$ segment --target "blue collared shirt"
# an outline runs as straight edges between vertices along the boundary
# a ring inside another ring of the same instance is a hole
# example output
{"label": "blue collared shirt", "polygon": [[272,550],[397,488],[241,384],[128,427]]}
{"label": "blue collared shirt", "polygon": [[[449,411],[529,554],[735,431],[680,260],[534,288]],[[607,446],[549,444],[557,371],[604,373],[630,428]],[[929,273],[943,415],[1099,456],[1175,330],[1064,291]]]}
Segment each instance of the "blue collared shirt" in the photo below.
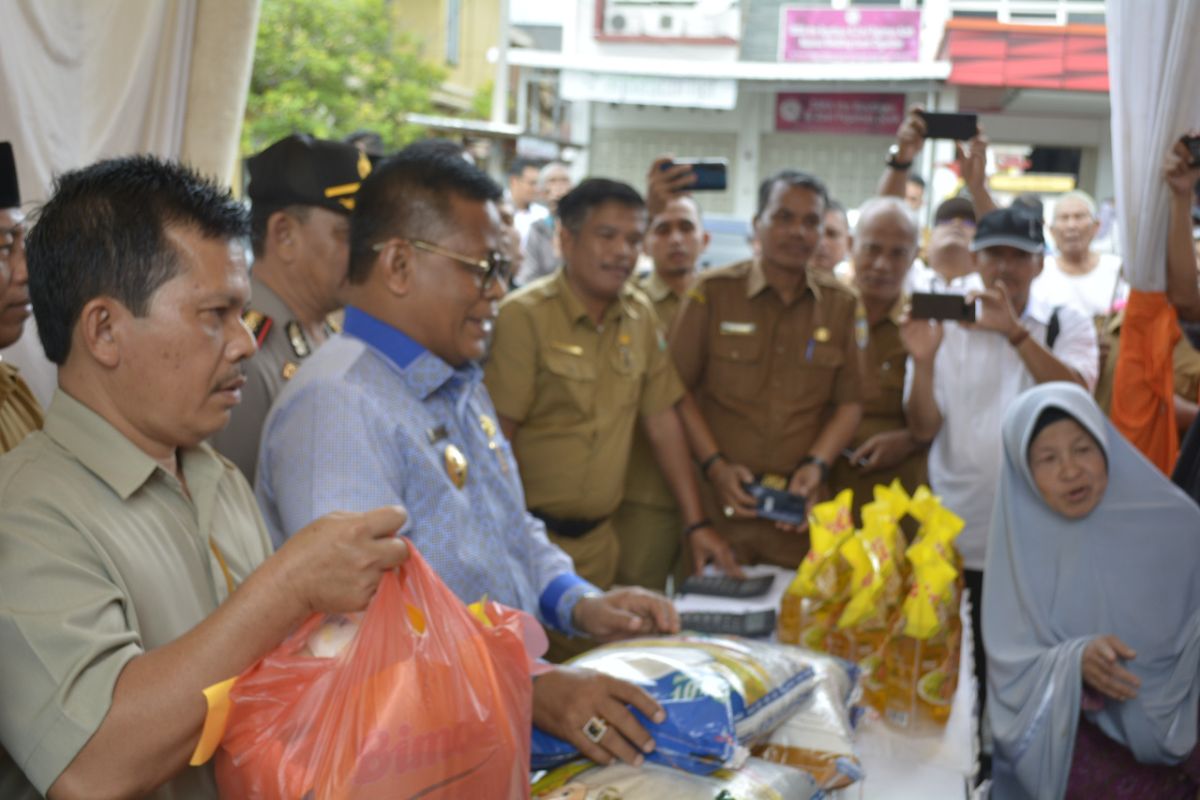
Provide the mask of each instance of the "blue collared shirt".
{"label": "blue collared shirt", "polygon": [[[599,589],[576,575],[570,557],[548,540],[543,524],[526,511],[523,489],[509,442],[498,428],[494,407],[482,382],[482,370],[474,363],[454,368],[398,330],[356,308],[347,307],[343,334],[333,337],[304,362],[275,403],[264,426],[256,482],[257,498],[276,548],[303,526],[332,511],[366,511],[383,505],[402,504],[410,516],[402,530],[456,595],[466,603],[483,596],[538,615],[544,623],[570,633],[573,608],[582,595]],[[466,460],[465,480],[457,486],[448,450],[454,447]]]}

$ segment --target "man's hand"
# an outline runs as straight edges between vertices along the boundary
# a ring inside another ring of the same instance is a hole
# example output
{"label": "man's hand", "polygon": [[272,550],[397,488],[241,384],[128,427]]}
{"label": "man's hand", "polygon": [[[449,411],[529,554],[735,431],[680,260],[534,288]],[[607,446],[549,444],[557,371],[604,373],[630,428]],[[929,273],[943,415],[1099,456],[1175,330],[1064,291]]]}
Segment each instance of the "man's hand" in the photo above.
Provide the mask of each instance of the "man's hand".
{"label": "man's hand", "polygon": [[980,303],[981,312],[975,323],[962,323],[964,326],[993,331],[1010,338],[1018,333],[1021,328],[1020,321],[1003,284],[998,283],[989,289],[970,293],[967,298],[968,303],[978,299]]}
{"label": "man's hand", "polygon": [[677,633],[680,628],[678,615],[672,603],[664,595],[637,587],[621,587],[600,595],[592,595],[579,600],[573,611],[573,626],[587,636],[600,642],[605,642],[628,638],[639,635]]}
{"label": "man's hand", "polygon": [[708,477],[722,505],[722,512],[726,517],[737,518],[753,518],[757,516],[755,499],[744,489],[744,485],[754,481],[754,475],[749,469],[742,465],[726,461],[724,458],[719,458],[708,470]]}
{"label": "man's hand", "polygon": [[955,143],[957,159],[962,179],[968,188],[984,186],[986,179],[986,171],[987,149],[989,141],[984,134],[982,126],[979,126],[976,136],[969,140],[965,149],[961,143]]}
{"label": "man's hand", "polygon": [[897,131],[896,144],[898,149],[897,160],[904,162],[910,162],[914,160],[924,146],[926,129],[926,125],[919,113],[924,110],[922,104],[915,104],[909,107],[907,114]]}
{"label": "man's hand", "polygon": [[943,329],[941,321],[909,318],[902,321],[899,330],[902,343],[907,353],[917,362],[932,362],[939,348],[943,338]]}
{"label": "man's hand", "polygon": [[1113,634],[1095,637],[1085,648],[1082,658],[1082,677],[1086,684],[1105,696],[1118,701],[1123,701],[1135,698],[1141,681],[1121,666],[1119,662],[1131,660],[1136,657],[1136,653]]}
{"label": "man's hand", "polygon": [[[788,482],[787,492],[802,496],[807,499],[809,508],[822,497],[822,469],[814,463],[807,463],[798,468],[792,475]],[[797,525],[776,521],[774,526],[781,531],[791,533],[802,533],[808,529],[807,519],[803,524]]]}
{"label": "man's hand", "polygon": [[851,463],[860,469],[862,473],[867,474],[892,468],[900,464],[917,449],[917,444],[908,429],[881,432],[867,439],[850,457]]}
{"label": "man's hand", "polygon": [[745,578],[744,573],[737,563],[731,548],[710,524],[691,532],[688,536],[693,559],[692,574],[700,574],[707,563],[714,563],[724,574],[737,578]]}
{"label": "man's hand", "polygon": [[385,506],[366,513],[335,512],[319,519],[302,529],[289,539],[273,558],[285,559],[283,589],[294,593],[310,612],[342,613],[362,610],[367,606],[384,574],[405,561],[410,553],[406,541],[394,535],[407,520],[407,512],[401,506]]}
{"label": "man's hand", "polygon": [[[666,207],[669,202],[696,182],[697,178],[690,166],[686,165],[673,164],[673,156],[667,155],[660,157],[653,162],[647,174],[647,219],[651,220]],[[672,166],[663,168],[667,163]]]}
{"label": "man's hand", "polygon": [[[1177,140],[1169,151],[1165,160],[1163,172],[1164,179],[1174,199],[1181,200],[1191,203],[1193,188],[1200,179],[1200,167],[1189,166],[1191,159],[1190,152],[1183,142]],[[1200,135],[1200,131],[1191,131],[1188,135],[1195,136]]]}
{"label": "man's hand", "polygon": [[[652,721],[659,723],[665,720],[665,712],[658,703],[639,687],[588,669],[567,667],[559,667],[533,680],[533,723],[540,729],[572,744],[587,758],[599,764],[608,765],[617,759],[634,766],[640,766],[644,760],[644,754],[654,752],[655,742],[626,706],[631,705]],[[584,734],[584,728],[594,716],[607,724],[607,730],[596,744]]]}

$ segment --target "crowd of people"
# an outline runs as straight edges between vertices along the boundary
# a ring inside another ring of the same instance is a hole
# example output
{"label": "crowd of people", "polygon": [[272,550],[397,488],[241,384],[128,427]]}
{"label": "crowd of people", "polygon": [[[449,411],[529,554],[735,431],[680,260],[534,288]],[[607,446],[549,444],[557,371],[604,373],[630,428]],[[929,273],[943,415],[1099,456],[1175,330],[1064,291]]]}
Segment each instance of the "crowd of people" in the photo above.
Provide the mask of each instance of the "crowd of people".
{"label": "crowd of people", "polygon": [[[487,597],[533,614],[549,630],[554,663],[608,640],[680,630],[668,587],[709,565],[736,577],[748,563],[796,568],[808,553],[807,527],[762,518],[749,488],[757,482],[816,502],[849,487],[858,510],[878,484],[929,485],[966,524],[958,545],[972,604],[979,707],[989,706],[998,797],[1086,796],[1122,780],[1129,797],[1195,797],[1200,645],[1199,508],[1140,456],[1103,417],[1127,293],[1117,258],[1092,252],[1097,205],[1082,191],[1057,197],[1048,224],[1032,199],[999,207],[987,190],[984,132],[958,148],[964,193],[939,202],[925,231],[917,220],[926,187],[909,172],[926,132],[914,109],[885,159],[878,191],[851,215],[815,173],[785,169],[760,184],[747,260],[698,272],[709,238],[691,168],[666,156],[649,165],[644,187],[593,176],[574,184],[567,164],[514,161],[506,192],[451,141],[423,140],[385,158],[353,144],[293,134],[247,160],[249,208],[185,166],[145,155],[112,159],[61,175],[27,231],[9,151],[0,150],[0,347],[20,338],[30,304],[45,356],[58,367],[58,392],[43,411],[11,365],[0,368],[0,796],[216,796],[211,770],[187,765],[206,715],[202,689],[251,666],[311,612],[359,611],[413,545],[464,603]],[[596,761],[640,764],[655,743],[628,707],[659,720],[664,710],[634,684],[559,665],[534,678],[533,722]],[[1193,208],[1199,171],[1181,145],[1165,155],[1164,188],[1171,197],[1167,294],[1183,320],[1200,319]],[[915,292],[961,295],[976,310],[973,323],[914,319],[907,300]],[[1199,375],[1186,337],[1176,352],[1180,414],[1195,413]]]}

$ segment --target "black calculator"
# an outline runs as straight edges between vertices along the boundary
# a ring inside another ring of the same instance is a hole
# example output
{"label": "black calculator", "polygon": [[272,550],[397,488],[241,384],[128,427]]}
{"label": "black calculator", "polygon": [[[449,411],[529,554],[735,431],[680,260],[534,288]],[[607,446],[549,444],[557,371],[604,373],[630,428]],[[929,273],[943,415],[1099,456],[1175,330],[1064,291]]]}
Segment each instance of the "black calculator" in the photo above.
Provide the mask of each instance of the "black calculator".
{"label": "black calculator", "polygon": [[760,637],[769,636],[776,628],[776,612],[772,609],[745,613],[713,612],[685,612],[680,615],[682,629],[712,634],[748,637]]}
{"label": "black calculator", "polygon": [[750,599],[763,596],[769,592],[775,579],[775,575],[766,575],[743,579],[722,575],[694,575],[685,579],[680,589],[679,594],[695,594],[740,599]]}

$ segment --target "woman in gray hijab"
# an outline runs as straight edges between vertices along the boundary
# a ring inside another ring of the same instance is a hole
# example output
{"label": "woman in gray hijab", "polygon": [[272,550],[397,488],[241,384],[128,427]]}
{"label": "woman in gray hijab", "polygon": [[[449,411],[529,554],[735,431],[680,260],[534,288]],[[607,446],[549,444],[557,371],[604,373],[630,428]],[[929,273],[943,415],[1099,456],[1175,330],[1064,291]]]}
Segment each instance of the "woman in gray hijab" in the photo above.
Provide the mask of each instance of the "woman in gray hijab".
{"label": "woman in gray hijab", "polygon": [[1072,383],[1047,383],[1020,395],[1002,423],[1005,458],[990,533],[983,594],[983,635],[988,658],[989,710],[994,741],[993,798],[1195,798],[1200,787],[1200,758],[1195,751],[1200,693],[1200,508],[1145,459],[1112,426],[1085,391]]}

